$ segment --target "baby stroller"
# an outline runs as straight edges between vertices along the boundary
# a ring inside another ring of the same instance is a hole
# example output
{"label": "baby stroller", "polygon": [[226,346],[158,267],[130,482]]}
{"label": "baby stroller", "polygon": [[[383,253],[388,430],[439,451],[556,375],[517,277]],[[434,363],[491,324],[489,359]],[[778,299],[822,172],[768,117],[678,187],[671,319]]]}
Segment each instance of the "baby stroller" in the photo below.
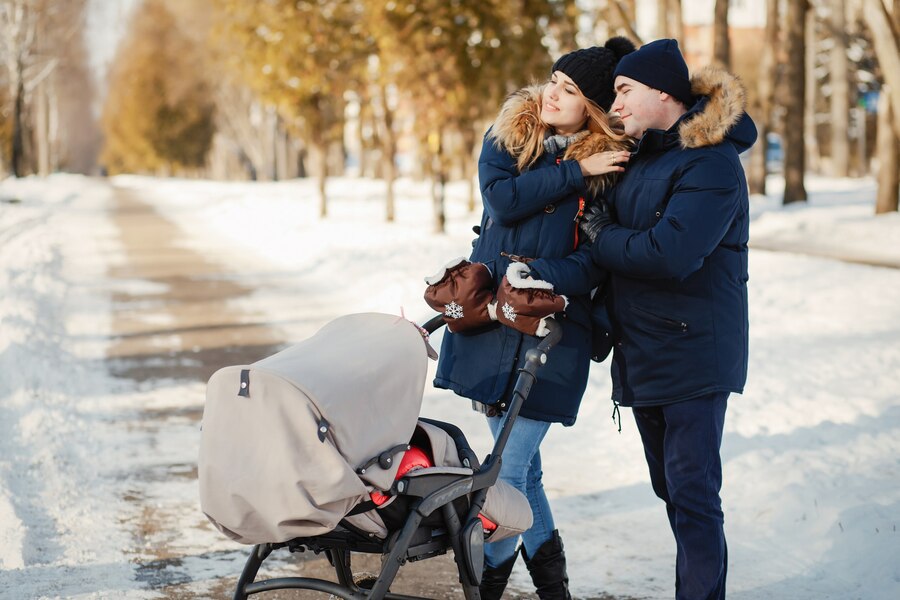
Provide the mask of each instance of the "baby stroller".
{"label": "baby stroller", "polygon": [[[307,340],[251,365],[227,367],[216,372],[209,381],[202,426],[199,472],[201,508],[214,525],[228,537],[253,546],[233,595],[238,600],[263,592],[282,589],[308,589],[343,598],[414,599],[388,591],[403,563],[435,557],[452,548],[465,598],[478,599],[485,543],[521,533],[531,525],[531,510],[523,494],[498,479],[504,448],[516,417],[552,347],[560,340],[560,328],[549,318],[549,334],[529,353],[517,379],[506,420],[491,452],[480,464],[461,431],[451,424],[419,418],[428,358],[436,356],[426,337],[444,323],[440,315],[420,327],[398,316],[370,313],[337,318]],[[277,549],[324,553],[334,568],[337,582],[307,577],[284,577],[255,581],[263,562]],[[381,571],[364,584],[355,583],[350,561],[352,552],[382,555]],[[425,455],[434,466],[418,465],[407,471],[407,457]]]}

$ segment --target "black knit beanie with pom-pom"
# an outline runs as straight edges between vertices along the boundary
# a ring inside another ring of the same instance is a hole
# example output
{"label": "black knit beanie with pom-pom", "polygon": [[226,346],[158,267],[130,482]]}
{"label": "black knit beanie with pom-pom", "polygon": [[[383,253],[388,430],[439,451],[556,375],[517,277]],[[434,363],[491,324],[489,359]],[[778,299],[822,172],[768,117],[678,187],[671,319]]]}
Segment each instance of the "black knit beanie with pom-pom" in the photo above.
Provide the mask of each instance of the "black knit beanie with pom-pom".
{"label": "black knit beanie with pom-pom", "polygon": [[609,110],[615,98],[615,93],[613,87],[614,73],[621,58],[636,50],[635,45],[625,37],[618,36],[610,39],[601,47],[593,47],[576,50],[562,56],[554,63],[551,72],[561,71],[573,80],[577,84],[583,95],[596,103],[605,111]]}

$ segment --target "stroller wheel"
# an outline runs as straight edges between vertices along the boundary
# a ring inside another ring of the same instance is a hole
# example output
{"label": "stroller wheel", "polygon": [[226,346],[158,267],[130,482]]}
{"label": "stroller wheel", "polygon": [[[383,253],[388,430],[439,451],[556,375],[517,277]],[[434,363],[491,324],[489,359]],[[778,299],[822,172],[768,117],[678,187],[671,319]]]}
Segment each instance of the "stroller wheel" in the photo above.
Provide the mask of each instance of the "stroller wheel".
{"label": "stroller wheel", "polygon": [[363,589],[371,589],[374,585],[378,578],[378,574],[370,572],[360,572],[353,575],[354,584]]}
{"label": "stroller wheel", "polygon": [[[378,574],[370,572],[360,572],[353,575],[353,583],[362,590],[371,590],[378,579]],[[329,595],[329,600],[339,600],[335,595]]]}

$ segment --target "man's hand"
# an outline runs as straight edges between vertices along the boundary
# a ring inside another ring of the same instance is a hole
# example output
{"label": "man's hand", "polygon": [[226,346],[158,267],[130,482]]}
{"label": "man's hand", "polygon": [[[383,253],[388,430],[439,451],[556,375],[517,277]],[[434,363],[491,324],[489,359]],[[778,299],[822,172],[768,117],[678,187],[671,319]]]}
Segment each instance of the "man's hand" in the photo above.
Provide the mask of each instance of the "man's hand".
{"label": "man's hand", "polygon": [[584,218],[579,225],[581,229],[593,243],[602,229],[613,222],[612,214],[605,202],[601,201],[600,203],[591,205],[585,212]]}

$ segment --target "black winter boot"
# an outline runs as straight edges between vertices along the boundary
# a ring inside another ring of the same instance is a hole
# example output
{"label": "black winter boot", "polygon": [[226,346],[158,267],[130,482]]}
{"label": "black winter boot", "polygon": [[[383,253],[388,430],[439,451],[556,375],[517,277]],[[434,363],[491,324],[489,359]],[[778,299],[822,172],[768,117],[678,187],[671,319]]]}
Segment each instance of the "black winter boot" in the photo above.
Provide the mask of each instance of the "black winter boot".
{"label": "black winter boot", "polygon": [[566,560],[558,530],[554,530],[552,537],[540,547],[533,557],[529,557],[525,553],[525,561],[540,600],[572,600],[568,588],[568,577],[566,571]]}
{"label": "black winter boot", "polygon": [[519,554],[518,548],[512,557],[497,567],[491,567],[485,566],[483,571],[481,583],[479,587],[480,595],[482,600],[499,600],[501,597],[507,585],[512,570]]}

